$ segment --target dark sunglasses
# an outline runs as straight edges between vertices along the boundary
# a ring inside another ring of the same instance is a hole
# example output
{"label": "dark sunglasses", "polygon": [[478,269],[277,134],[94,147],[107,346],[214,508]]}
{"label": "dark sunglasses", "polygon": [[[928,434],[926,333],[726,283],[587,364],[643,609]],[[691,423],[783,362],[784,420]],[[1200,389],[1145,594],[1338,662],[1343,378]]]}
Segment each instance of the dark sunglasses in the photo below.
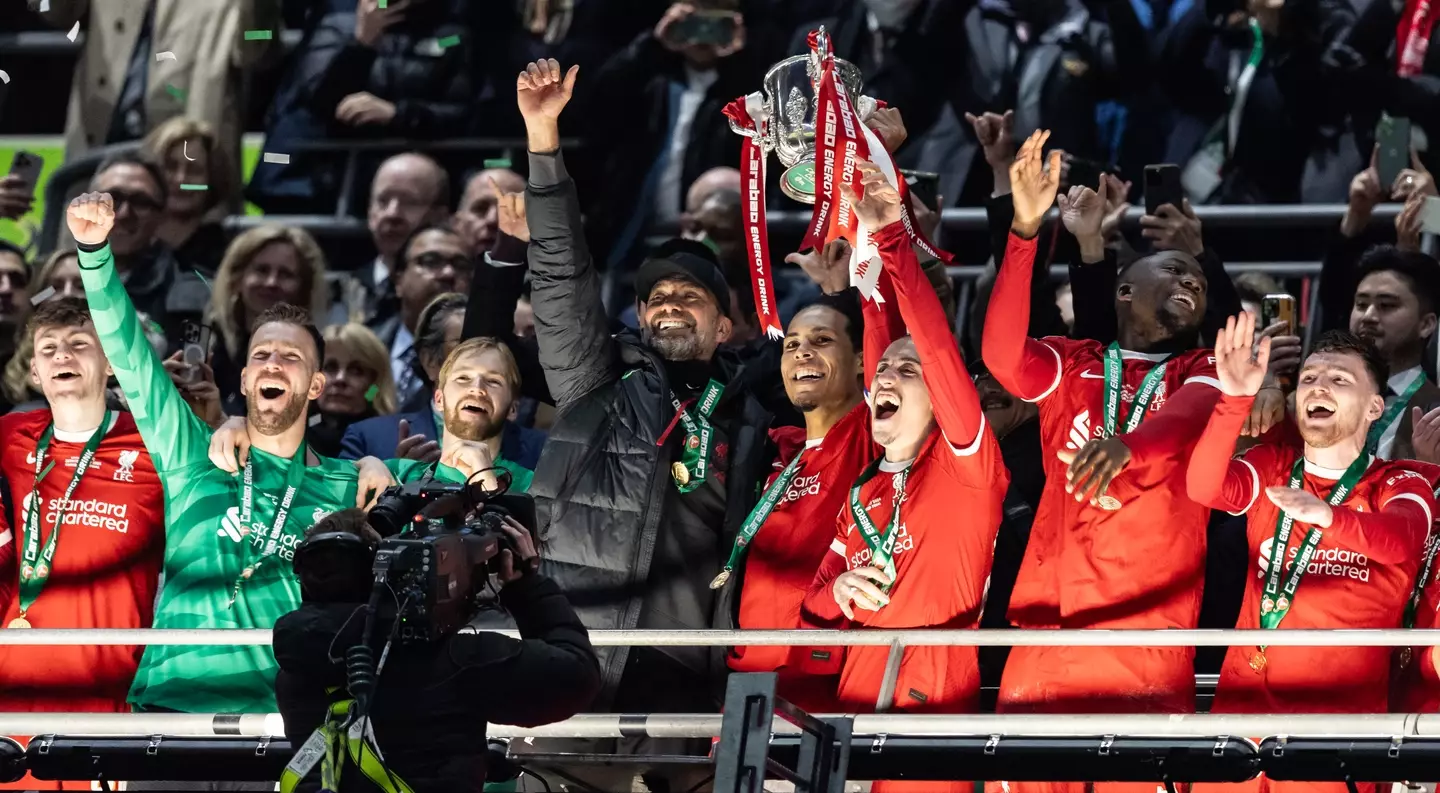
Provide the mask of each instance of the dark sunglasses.
{"label": "dark sunglasses", "polygon": [[128,204],[134,209],[141,211],[154,211],[161,208],[161,204],[148,194],[139,192],[133,193],[117,190],[109,191],[117,210],[121,205]]}

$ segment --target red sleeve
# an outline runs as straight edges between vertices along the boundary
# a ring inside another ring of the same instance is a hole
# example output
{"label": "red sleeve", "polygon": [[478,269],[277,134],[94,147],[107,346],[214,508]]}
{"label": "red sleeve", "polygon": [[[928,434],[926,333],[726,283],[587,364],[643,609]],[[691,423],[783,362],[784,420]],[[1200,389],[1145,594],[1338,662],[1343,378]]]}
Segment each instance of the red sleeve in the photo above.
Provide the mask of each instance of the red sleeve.
{"label": "red sleeve", "polygon": [[1170,462],[1178,456],[1182,459],[1201,433],[1221,396],[1219,389],[1209,383],[1193,382],[1178,389],[1153,416],[1147,417],[1135,431],[1122,436],[1123,441],[1132,454],[1130,469],[1141,469]]}
{"label": "red sleeve", "polygon": [[846,556],[847,532],[849,526],[848,507],[842,507],[837,519],[837,535],[819,568],[802,605],[802,625],[807,628],[828,629],[844,628],[848,623],[835,600],[831,590],[834,580],[848,569],[848,561]]}
{"label": "red sleeve", "polygon": [[1010,393],[1027,401],[1037,401],[1049,395],[1059,384],[1062,368],[1059,352],[1048,345],[1026,335],[1030,312],[1032,268],[1036,251],[1037,239],[1027,239],[1011,234],[993,286],[982,335],[982,357],[997,381]]}
{"label": "red sleeve", "polygon": [[1422,552],[1434,511],[1434,498],[1426,478],[1412,472],[1403,472],[1389,480],[1377,496],[1378,512],[1360,512],[1344,506],[1334,507],[1331,526],[1324,530],[1324,535],[1383,564],[1401,564],[1417,558]]}
{"label": "red sleeve", "polygon": [[1259,492],[1258,473],[1251,462],[1231,458],[1246,417],[1250,414],[1253,397],[1237,397],[1221,396],[1197,441],[1188,466],[1186,482],[1189,498],[1202,505],[1239,515],[1249,510]]}
{"label": "red sleeve", "polygon": [[880,230],[874,237],[885,269],[893,281],[902,315],[914,341],[921,361],[922,377],[930,395],[937,424],[952,449],[970,448],[981,432],[984,424],[979,398],[960,355],[952,332],[934,289],[920,268],[903,223],[897,221]]}
{"label": "red sleeve", "polygon": [[860,298],[864,323],[863,355],[864,375],[863,390],[868,393],[880,360],[891,343],[904,335],[905,329],[896,298],[894,286],[888,271],[882,269],[877,284],[877,294],[881,302],[871,299]]}
{"label": "red sleeve", "polygon": [[0,616],[4,615],[10,604],[11,599],[15,596],[16,583],[18,579],[16,567],[17,553],[17,540],[6,519],[3,510],[0,510]]}

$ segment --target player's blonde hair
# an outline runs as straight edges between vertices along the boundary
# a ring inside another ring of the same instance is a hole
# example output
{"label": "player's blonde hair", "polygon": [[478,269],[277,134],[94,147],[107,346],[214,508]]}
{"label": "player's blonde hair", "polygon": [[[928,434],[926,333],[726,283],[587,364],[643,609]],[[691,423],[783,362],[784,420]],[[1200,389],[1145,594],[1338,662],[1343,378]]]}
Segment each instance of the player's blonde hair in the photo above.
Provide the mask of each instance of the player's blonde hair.
{"label": "player's blonde hair", "polygon": [[517,361],[509,347],[502,341],[493,337],[478,337],[464,340],[453,349],[446,359],[441,368],[436,389],[442,389],[454,365],[463,357],[469,354],[493,350],[498,353],[504,365],[503,375],[514,396],[518,399],[521,384]]}

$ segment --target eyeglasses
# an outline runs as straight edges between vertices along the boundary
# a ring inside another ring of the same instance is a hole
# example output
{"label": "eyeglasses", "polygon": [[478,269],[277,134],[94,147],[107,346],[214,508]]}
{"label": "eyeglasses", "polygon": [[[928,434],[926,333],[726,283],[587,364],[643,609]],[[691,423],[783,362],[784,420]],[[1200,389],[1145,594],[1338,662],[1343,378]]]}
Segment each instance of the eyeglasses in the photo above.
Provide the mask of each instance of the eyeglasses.
{"label": "eyeglasses", "polygon": [[120,190],[110,190],[109,192],[117,209],[124,204],[129,204],[135,211],[155,211],[161,208],[161,204],[149,195],[141,192],[132,193]]}
{"label": "eyeglasses", "polygon": [[437,252],[429,252],[418,255],[409,260],[409,264],[431,272],[438,272],[444,269],[447,265],[457,273],[468,271],[470,264],[469,258],[463,254],[447,255]]}

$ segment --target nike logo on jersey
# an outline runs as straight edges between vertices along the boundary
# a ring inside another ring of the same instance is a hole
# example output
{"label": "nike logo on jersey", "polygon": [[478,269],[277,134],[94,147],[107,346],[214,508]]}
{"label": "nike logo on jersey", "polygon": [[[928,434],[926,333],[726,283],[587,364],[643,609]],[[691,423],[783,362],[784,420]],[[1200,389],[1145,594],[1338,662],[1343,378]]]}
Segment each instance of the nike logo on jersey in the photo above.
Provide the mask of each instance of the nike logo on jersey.
{"label": "nike logo on jersey", "polygon": [[1090,433],[1089,412],[1086,410],[1077,415],[1072,423],[1066,448],[1072,450],[1078,450],[1088,442]]}
{"label": "nike logo on jersey", "polygon": [[1097,374],[1087,369],[1087,370],[1081,372],[1079,376],[1084,379],[1104,379],[1104,374]]}

